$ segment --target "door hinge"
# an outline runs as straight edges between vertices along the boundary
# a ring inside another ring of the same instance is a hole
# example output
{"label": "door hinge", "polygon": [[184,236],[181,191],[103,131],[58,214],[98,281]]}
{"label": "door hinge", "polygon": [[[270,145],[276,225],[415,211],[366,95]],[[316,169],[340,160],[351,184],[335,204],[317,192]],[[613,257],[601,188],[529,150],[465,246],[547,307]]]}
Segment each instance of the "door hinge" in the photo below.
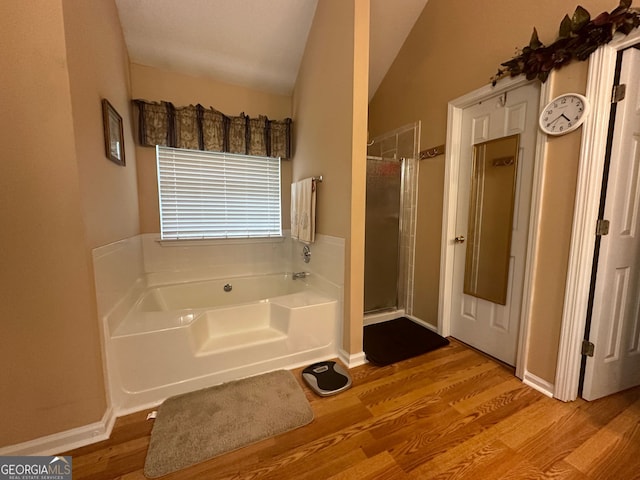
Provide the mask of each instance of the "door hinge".
{"label": "door hinge", "polygon": [[593,357],[594,355],[594,351],[595,345],[587,340],[583,340],[582,345],[581,351],[581,355],[585,356]]}
{"label": "door hinge", "polygon": [[601,236],[608,235],[609,231],[610,223],[608,220],[602,219],[598,219],[596,227],[596,236]]}
{"label": "door hinge", "polygon": [[611,103],[617,103],[621,101],[625,98],[626,92],[626,85],[624,84],[619,84],[621,85],[617,85],[613,86],[612,99]]}

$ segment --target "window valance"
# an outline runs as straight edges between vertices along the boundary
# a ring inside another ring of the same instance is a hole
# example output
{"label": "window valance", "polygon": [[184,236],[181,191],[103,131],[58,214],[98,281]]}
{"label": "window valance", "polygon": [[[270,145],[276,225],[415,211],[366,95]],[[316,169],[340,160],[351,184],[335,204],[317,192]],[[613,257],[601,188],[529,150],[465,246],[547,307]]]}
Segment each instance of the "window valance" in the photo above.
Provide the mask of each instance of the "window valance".
{"label": "window valance", "polygon": [[143,100],[133,100],[139,110],[139,140],[141,145],[154,147],[158,145],[179,148],[233,153],[248,155],[291,158],[291,119],[271,120],[261,115],[257,118],[251,118],[243,113],[235,117],[230,117],[210,107],[206,108],[201,105],[176,107],[169,102],[150,102]]}

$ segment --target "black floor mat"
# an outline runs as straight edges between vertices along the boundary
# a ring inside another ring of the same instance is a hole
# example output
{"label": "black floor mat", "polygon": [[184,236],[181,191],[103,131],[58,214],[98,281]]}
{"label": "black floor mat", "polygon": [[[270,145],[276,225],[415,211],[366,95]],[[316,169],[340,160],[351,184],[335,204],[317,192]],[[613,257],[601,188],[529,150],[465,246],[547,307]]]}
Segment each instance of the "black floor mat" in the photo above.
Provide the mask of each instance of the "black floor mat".
{"label": "black floor mat", "polygon": [[426,353],[449,344],[447,339],[405,317],[393,320],[365,326],[363,342],[365,355],[368,361],[379,366],[387,365]]}

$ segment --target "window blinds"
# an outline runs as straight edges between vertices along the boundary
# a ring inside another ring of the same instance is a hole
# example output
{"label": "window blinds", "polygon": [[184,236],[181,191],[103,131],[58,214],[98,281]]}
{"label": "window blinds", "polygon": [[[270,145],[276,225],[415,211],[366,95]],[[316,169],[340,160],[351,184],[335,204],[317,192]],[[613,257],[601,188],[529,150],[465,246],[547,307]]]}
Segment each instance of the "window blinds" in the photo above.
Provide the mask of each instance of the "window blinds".
{"label": "window blinds", "polygon": [[162,239],[190,239],[260,237],[281,236],[281,213],[280,158],[260,157],[205,151],[179,149],[156,146]]}

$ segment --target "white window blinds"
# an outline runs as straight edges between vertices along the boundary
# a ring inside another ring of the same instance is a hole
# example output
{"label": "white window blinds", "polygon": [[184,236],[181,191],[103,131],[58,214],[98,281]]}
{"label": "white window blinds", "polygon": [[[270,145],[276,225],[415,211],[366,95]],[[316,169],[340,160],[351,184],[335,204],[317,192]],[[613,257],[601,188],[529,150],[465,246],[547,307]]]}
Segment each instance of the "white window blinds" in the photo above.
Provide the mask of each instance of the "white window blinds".
{"label": "white window blinds", "polygon": [[179,149],[156,146],[162,239],[187,239],[260,237],[281,236],[281,213],[280,158],[260,157],[214,152]]}

